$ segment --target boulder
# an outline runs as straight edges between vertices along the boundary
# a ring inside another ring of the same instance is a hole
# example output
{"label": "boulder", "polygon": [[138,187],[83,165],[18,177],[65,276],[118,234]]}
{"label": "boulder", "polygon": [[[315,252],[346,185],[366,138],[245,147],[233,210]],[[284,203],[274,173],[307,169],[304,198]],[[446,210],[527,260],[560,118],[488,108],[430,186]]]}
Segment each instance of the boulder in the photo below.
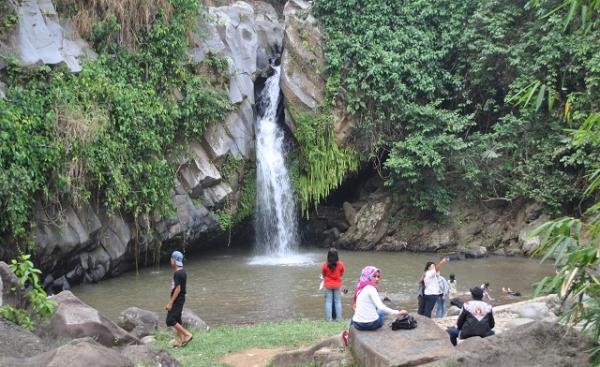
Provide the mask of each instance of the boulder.
{"label": "boulder", "polygon": [[141,343],[145,345],[152,344],[156,343],[156,338],[152,335],[147,335],[149,336],[142,337],[140,341],[141,341]]}
{"label": "boulder", "polygon": [[321,363],[317,366],[323,366],[328,364],[334,359],[338,360],[340,359],[328,356],[335,353],[337,357],[344,353],[339,351],[344,349],[344,345],[341,336],[335,336],[324,340],[312,346],[296,350],[282,352],[275,355],[271,361],[271,367],[297,366],[310,365],[318,359]]}
{"label": "boulder", "polygon": [[187,329],[194,329],[198,331],[203,332],[208,331],[210,328],[201,318],[192,311],[184,307],[182,314],[182,318],[183,326]]}
{"label": "boulder", "polygon": [[479,247],[460,247],[456,250],[463,254],[464,254],[465,258],[483,258],[488,256],[488,252],[486,248],[482,246],[477,246]]}
{"label": "boulder", "polygon": [[588,351],[591,345],[590,341],[580,335],[575,331],[558,324],[535,321],[509,330],[501,334],[485,338],[470,338],[465,340],[456,347],[457,354],[447,359],[439,361],[428,366],[444,367],[454,365],[464,367],[477,367],[481,366],[496,367],[516,366],[573,367],[591,367]]}
{"label": "boulder", "polygon": [[134,331],[132,334],[138,338],[142,338],[148,335],[152,334],[158,330],[159,321],[159,317],[157,313],[135,307],[130,307],[120,313],[119,318],[118,325],[128,332]]}
{"label": "boulder", "polygon": [[528,318],[516,318],[510,320],[506,322],[505,327],[505,329],[511,329],[533,322],[537,321],[536,320]]}
{"label": "boulder", "polygon": [[431,319],[415,314],[419,327],[409,330],[401,330],[393,331],[387,324],[392,320],[386,320],[386,324],[380,329],[373,331],[358,331],[354,327],[350,327],[350,345],[355,360],[360,366],[379,367],[390,367],[415,366],[435,361],[451,356],[454,352],[454,348],[449,340],[448,334],[438,326]]}
{"label": "boulder", "polygon": [[344,348],[337,348],[333,349],[327,348],[321,348],[314,353],[313,357],[314,361],[314,365],[317,367],[333,367],[350,366],[352,362],[352,357],[348,351]]}
{"label": "boulder", "polygon": [[512,308],[513,312],[517,313],[520,317],[527,318],[535,320],[541,320],[548,316],[550,312],[548,305],[544,302],[532,302],[517,306]]}
{"label": "boulder", "polygon": [[269,60],[280,56],[284,31],[283,26],[279,21],[277,12],[272,5],[261,1],[254,1],[252,5],[254,9],[255,17],[255,28],[258,43],[257,48],[256,64],[258,72],[265,76],[270,64]]}
{"label": "boulder", "polygon": [[81,68],[80,59],[85,56],[92,58],[96,56],[86,43],[69,27],[60,23],[59,19],[51,0],[24,0],[19,2],[16,10],[18,21],[14,31],[9,36],[8,52],[16,54],[21,65],[31,65],[40,63],[47,64],[65,64],[72,72],[79,72]]}
{"label": "boulder", "polygon": [[460,314],[461,310],[459,307],[453,305],[449,307],[447,312],[447,316],[457,316]]}
{"label": "boulder", "polygon": [[73,367],[134,367],[133,361],[120,354],[118,350],[104,346],[96,342],[93,338],[88,337],[72,340],[67,344],[50,351],[42,353],[33,357],[19,361],[19,367],[62,367],[66,366]]}
{"label": "boulder", "polygon": [[84,303],[76,297],[69,291],[64,291],[52,298],[57,304],[56,311],[49,320],[48,325],[43,326],[43,333],[50,335],[48,336],[64,339],[73,339],[87,337],[92,337],[101,344],[107,346],[121,345],[135,343],[139,343],[139,340],[129,334],[123,329],[99,313],[98,311]]}
{"label": "boulder", "polygon": [[6,305],[10,305],[16,307],[20,307],[25,305],[24,290],[18,284],[18,279],[9,267],[7,263],[0,261],[0,306]]}
{"label": "boulder", "polygon": [[48,350],[49,348],[47,343],[34,334],[11,322],[0,318],[0,346],[0,365],[2,365],[2,357],[11,356],[9,357],[20,358],[29,357]]}
{"label": "boulder", "polygon": [[152,349],[145,345],[134,345],[125,347],[121,350],[121,354],[129,359],[135,366],[154,367],[179,367],[180,363],[166,351],[161,349]]}

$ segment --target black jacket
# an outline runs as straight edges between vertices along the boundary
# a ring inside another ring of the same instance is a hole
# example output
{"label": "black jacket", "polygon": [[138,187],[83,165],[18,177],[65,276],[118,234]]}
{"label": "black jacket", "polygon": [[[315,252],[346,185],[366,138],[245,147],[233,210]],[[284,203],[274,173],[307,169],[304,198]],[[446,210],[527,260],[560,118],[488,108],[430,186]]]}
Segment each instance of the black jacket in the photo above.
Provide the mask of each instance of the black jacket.
{"label": "black jacket", "polygon": [[465,302],[462,309],[457,322],[457,327],[461,330],[459,338],[464,339],[475,336],[485,337],[494,335],[493,329],[495,325],[495,322],[492,311],[492,306],[487,303],[482,301],[473,300],[471,301]]}

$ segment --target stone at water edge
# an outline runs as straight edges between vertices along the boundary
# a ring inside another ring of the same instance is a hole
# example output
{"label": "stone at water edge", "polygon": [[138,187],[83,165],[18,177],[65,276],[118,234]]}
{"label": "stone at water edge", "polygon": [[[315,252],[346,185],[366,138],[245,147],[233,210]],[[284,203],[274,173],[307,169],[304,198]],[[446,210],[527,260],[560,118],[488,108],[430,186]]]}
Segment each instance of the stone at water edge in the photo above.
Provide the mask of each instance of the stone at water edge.
{"label": "stone at water edge", "polygon": [[158,330],[159,322],[159,316],[157,313],[135,307],[130,307],[120,313],[119,318],[118,325],[127,331],[132,332],[136,337],[141,338],[151,334]]}
{"label": "stone at water edge", "polygon": [[460,247],[456,250],[459,252],[463,254],[464,254],[465,258],[483,258],[488,256],[488,252],[486,247],[481,246],[473,248],[461,247]]}
{"label": "stone at water edge", "polygon": [[350,327],[350,346],[355,360],[363,367],[391,367],[414,366],[431,362],[451,356],[454,352],[454,348],[450,342],[447,332],[438,327],[431,319],[418,315],[414,315],[418,323],[418,327],[411,330],[402,330],[392,331],[389,325],[392,319],[387,319],[383,327],[374,331],[358,331],[354,327]]}
{"label": "stone at water edge", "polygon": [[0,366],[3,366],[2,357],[9,357],[19,358],[28,357],[45,351],[49,349],[44,340],[42,340],[36,335],[9,321],[0,318]]}
{"label": "stone at water edge", "polygon": [[536,320],[541,320],[548,316],[551,312],[548,306],[545,302],[530,302],[532,303],[525,304],[512,308],[512,311],[518,314],[520,317],[533,319]]}
{"label": "stone at water edge", "polygon": [[75,296],[69,291],[64,291],[50,298],[57,303],[56,311],[49,320],[47,324],[43,326],[42,333],[54,337],[62,339],[73,339],[87,337],[92,337],[105,346],[109,346],[131,344],[138,344],[139,340],[128,333],[123,329],[101,314],[95,309],[84,303]]}
{"label": "stone at water edge", "polygon": [[191,310],[184,307],[182,314],[182,318],[183,326],[187,329],[194,329],[201,332],[207,332],[210,328],[202,319]]}

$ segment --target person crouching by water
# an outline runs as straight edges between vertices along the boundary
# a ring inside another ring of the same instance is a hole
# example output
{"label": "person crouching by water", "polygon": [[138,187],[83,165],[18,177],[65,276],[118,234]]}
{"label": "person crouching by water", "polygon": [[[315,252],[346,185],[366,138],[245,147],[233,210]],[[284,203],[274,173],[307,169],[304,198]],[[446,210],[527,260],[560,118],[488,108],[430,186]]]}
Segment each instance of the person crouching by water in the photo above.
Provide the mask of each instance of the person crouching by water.
{"label": "person crouching by water", "polygon": [[374,330],[380,328],[384,323],[384,314],[395,315],[400,315],[407,314],[407,310],[394,310],[384,305],[380,298],[377,290],[377,286],[381,277],[381,271],[375,267],[371,266],[366,266],[362,271],[357,287],[355,289],[353,303],[354,314],[350,323],[358,330]]}
{"label": "person crouching by water", "polygon": [[444,257],[438,264],[431,262],[427,262],[424,273],[421,280],[424,284],[423,308],[421,314],[427,317],[431,318],[432,311],[434,307],[443,294],[439,284],[437,275],[440,270],[442,265],[448,261],[448,258]]}
{"label": "person crouching by water", "polygon": [[470,289],[472,300],[465,302],[457,321],[457,327],[450,327],[446,330],[449,334],[451,343],[455,346],[457,345],[457,338],[464,339],[476,336],[483,337],[494,335],[493,329],[495,324],[491,305],[483,301],[483,290],[479,287],[475,287]]}
{"label": "person crouching by water", "polygon": [[[325,299],[325,312],[327,321],[335,320],[340,321],[342,318],[342,309],[341,294],[340,290],[342,285],[342,278],[345,270],[344,263],[339,260],[338,253],[335,248],[330,248],[327,255],[327,262],[323,262],[321,271],[324,279]],[[332,307],[335,307],[335,318],[334,316]]]}
{"label": "person crouching by water", "polygon": [[185,301],[187,276],[185,271],[183,268],[183,254],[178,251],[173,251],[171,255],[170,262],[171,265],[175,270],[173,277],[169,302],[164,306],[167,311],[166,324],[169,327],[174,327],[176,331],[176,337],[173,346],[176,347],[182,347],[186,345],[192,340],[193,336],[188,330],[183,327],[182,316],[182,312]]}

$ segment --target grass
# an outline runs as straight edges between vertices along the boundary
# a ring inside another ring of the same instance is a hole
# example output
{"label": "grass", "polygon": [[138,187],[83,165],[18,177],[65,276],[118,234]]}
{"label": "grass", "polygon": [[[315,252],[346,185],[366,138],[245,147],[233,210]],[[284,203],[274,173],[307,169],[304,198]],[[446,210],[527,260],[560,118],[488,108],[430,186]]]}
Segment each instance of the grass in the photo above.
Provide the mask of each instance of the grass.
{"label": "grass", "polygon": [[240,352],[250,348],[271,348],[282,347],[286,349],[293,349],[313,344],[321,339],[341,333],[348,326],[346,322],[335,322],[303,320],[299,321],[288,321],[273,323],[266,323],[244,326],[223,326],[212,329],[206,333],[194,333],[194,339],[184,348],[172,348],[169,343],[174,335],[165,333],[158,335],[156,346],[167,350],[178,359],[182,366],[196,367],[205,366],[227,366],[218,362],[220,358],[230,353]]}

